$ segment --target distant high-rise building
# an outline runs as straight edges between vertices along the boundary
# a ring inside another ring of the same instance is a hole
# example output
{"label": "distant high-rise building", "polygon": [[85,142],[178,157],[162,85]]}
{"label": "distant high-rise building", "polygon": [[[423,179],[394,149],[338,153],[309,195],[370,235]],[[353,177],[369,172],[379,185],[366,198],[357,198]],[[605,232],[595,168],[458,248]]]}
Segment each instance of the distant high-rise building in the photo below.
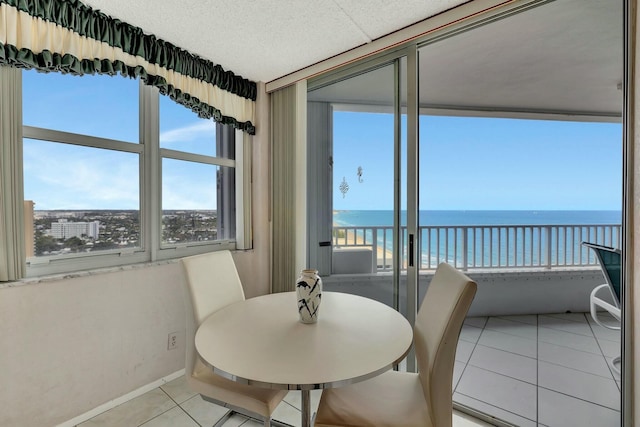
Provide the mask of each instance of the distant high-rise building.
{"label": "distant high-rise building", "polygon": [[65,219],[61,219],[56,222],[51,224],[51,236],[61,239],[65,239],[73,237],[78,237],[87,236],[93,238],[97,238],[99,234],[100,221],[84,222],[69,222]]}

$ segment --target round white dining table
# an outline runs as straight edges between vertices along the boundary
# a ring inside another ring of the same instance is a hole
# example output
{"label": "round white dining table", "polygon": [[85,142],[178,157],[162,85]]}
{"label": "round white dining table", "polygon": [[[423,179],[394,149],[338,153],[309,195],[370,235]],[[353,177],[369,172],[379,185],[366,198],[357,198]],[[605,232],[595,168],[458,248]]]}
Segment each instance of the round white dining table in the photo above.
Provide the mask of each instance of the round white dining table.
{"label": "round white dining table", "polygon": [[317,323],[303,324],[298,319],[296,292],[285,292],[252,298],[231,304],[217,311],[204,320],[196,332],[195,346],[202,360],[218,374],[241,383],[262,387],[302,391],[302,427],[310,426],[311,418],[309,390],[344,386],[376,376],[390,369],[405,357],[412,343],[412,330],[410,324],[401,314],[390,307],[374,300],[346,293],[323,292]]}

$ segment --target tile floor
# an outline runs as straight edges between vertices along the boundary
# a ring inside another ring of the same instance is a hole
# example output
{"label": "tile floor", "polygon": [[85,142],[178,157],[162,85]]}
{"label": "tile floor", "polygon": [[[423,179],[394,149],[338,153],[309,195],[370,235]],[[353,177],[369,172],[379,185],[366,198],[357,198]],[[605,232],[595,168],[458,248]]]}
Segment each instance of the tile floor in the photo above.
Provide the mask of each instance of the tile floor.
{"label": "tile floor", "polygon": [[457,349],[454,376],[454,401],[491,415],[518,426],[560,426],[564,427],[579,426],[618,427],[620,423],[620,377],[607,363],[620,353],[620,332],[607,329],[596,324],[588,313],[569,313],[562,314],[469,318],[465,321]]}
{"label": "tile floor", "polygon": [[[463,327],[457,349],[454,376],[454,401],[517,426],[530,427],[569,427],[573,426],[616,427],[620,426],[620,380],[618,375],[610,369],[608,362],[619,353],[621,333],[603,328],[594,323],[589,314],[581,313],[564,314],[484,317],[467,318]],[[185,380],[181,377],[80,424],[79,427],[165,427],[188,427],[211,426],[225,414],[224,408],[204,401],[186,388]],[[292,391],[276,410],[274,418],[294,426],[300,426],[300,392]],[[487,424],[456,411],[454,415],[454,427],[489,426]],[[260,424],[236,414],[225,423],[225,427],[260,427]],[[317,406],[321,391],[313,391],[312,406]]]}
{"label": "tile floor", "polygon": [[[78,425],[77,427],[195,427],[213,426],[226,412],[225,408],[205,401],[188,389],[183,376],[179,378],[114,408]],[[300,402],[300,392],[291,391],[275,411],[274,418],[294,426],[301,426]],[[455,411],[453,427],[489,427],[490,425]],[[262,424],[236,414],[225,423],[224,427],[262,427]],[[312,391],[311,401],[314,412],[317,407],[321,391]]]}

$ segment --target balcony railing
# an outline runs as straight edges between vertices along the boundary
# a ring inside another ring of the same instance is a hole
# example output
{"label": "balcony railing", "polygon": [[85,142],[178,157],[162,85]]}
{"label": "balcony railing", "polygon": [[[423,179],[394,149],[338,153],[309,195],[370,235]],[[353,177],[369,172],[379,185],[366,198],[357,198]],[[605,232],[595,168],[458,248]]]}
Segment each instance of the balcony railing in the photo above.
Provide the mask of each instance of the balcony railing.
{"label": "balcony railing", "polygon": [[[428,226],[420,227],[416,246],[421,269],[435,269],[440,262],[447,262],[459,269],[548,268],[597,265],[597,261],[589,249],[580,244],[585,241],[619,248],[621,239],[621,224],[596,224],[594,225],[524,225]],[[341,227],[333,227],[333,247],[371,247],[377,271],[388,271],[393,269],[393,226],[359,226]],[[407,251],[407,229],[403,226],[400,231],[400,264],[402,269],[406,268]]]}

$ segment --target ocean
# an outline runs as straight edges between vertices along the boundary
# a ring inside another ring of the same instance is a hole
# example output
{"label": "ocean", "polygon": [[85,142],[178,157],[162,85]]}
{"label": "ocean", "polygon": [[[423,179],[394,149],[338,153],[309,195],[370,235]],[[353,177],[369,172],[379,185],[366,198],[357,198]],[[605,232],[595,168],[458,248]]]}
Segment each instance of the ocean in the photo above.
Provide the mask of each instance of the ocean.
{"label": "ocean", "polygon": [[[424,226],[442,226],[446,225],[457,226],[482,225],[585,225],[608,224],[620,224],[622,218],[621,211],[605,210],[541,210],[537,211],[521,210],[436,210],[432,211],[419,211],[419,225]],[[343,210],[333,212],[334,224],[338,226],[393,226],[393,210]],[[406,212],[401,212],[401,224],[406,225]]]}
{"label": "ocean", "polygon": [[[581,242],[586,241],[619,247],[620,237],[621,211],[602,210],[594,211],[541,210],[537,211],[515,210],[458,211],[450,210],[419,211],[419,225],[425,230],[429,227],[437,227],[421,233],[419,255],[423,266],[434,267],[439,261],[448,261],[458,266],[463,264],[480,267],[505,266],[526,266],[595,264],[595,260],[589,252],[581,247]],[[388,253],[392,250],[393,236],[390,228],[393,224],[393,210],[343,210],[333,212],[334,227],[364,227],[352,231],[361,239]],[[401,212],[401,223],[406,226],[406,212]],[[377,227],[387,227],[378,231],[375,238],[372,230]],[[333,244],[341,245],[339,237]]]}

